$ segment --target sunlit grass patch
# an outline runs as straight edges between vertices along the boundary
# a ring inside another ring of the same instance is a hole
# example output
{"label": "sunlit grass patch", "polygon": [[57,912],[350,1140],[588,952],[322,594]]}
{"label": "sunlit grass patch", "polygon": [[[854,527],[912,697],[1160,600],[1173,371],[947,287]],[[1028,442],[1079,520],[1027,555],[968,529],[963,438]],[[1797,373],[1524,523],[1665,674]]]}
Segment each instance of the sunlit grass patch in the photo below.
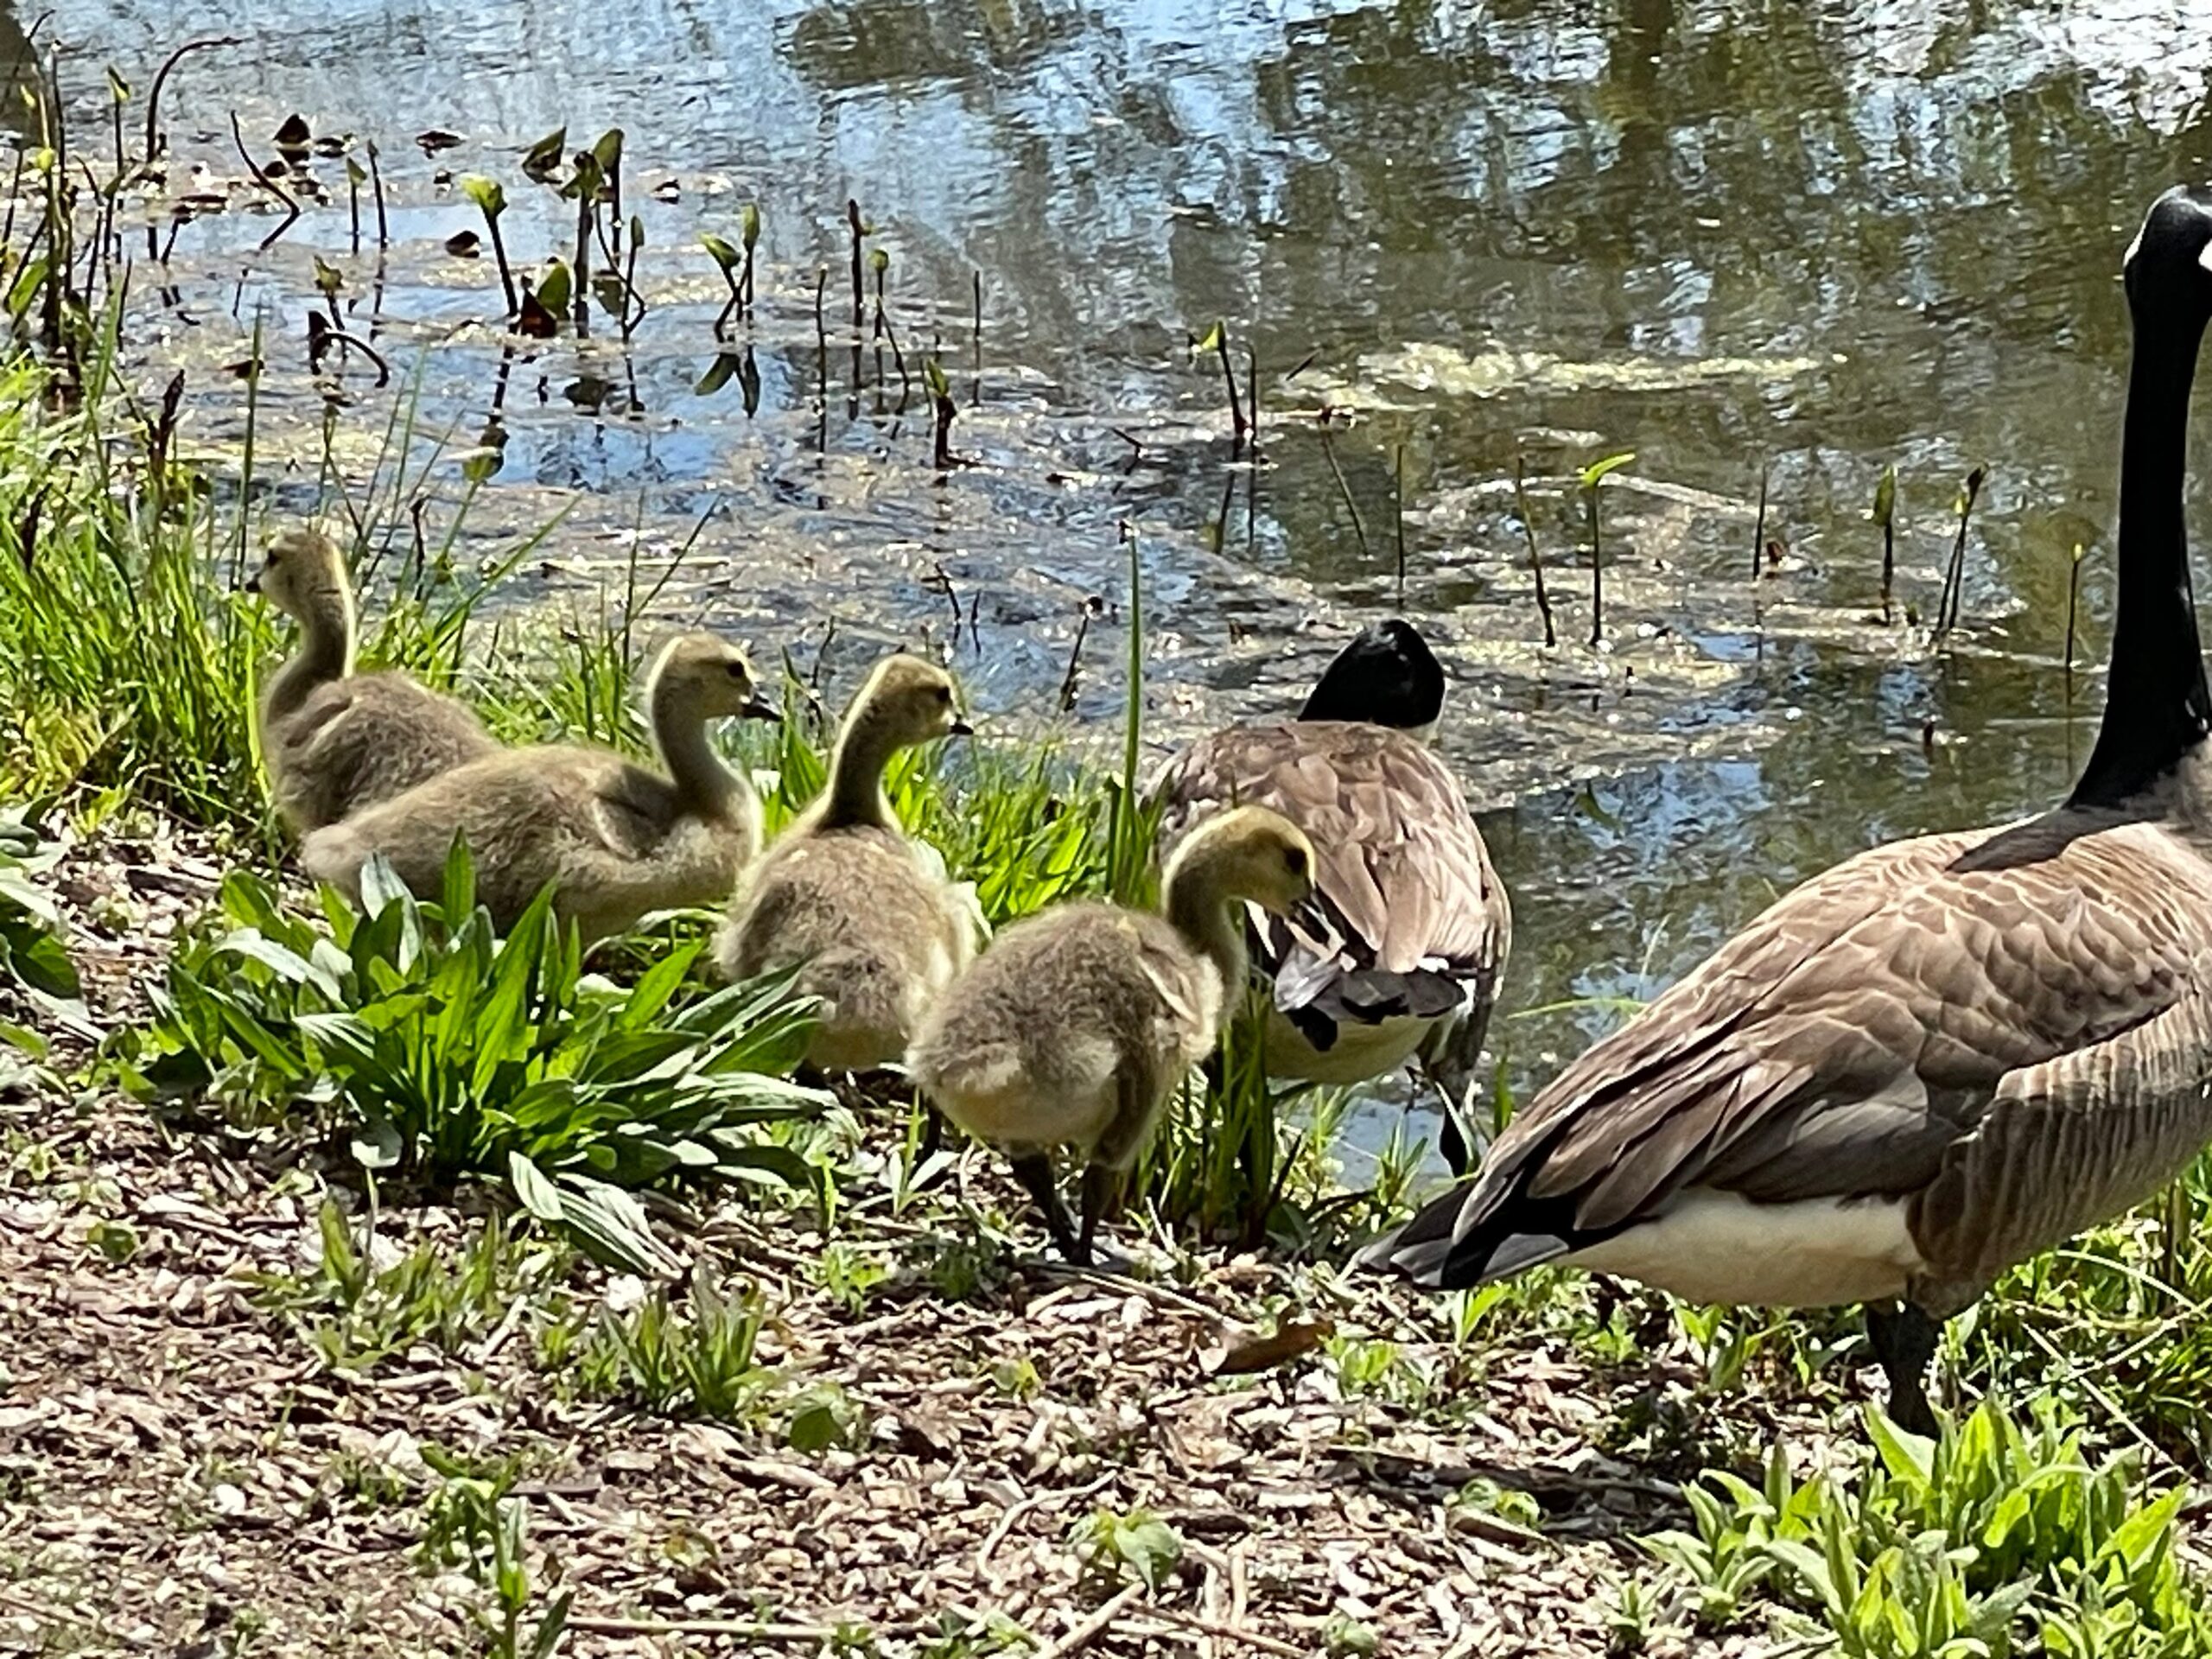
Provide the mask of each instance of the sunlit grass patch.
{"label": "sunlit grass patch", "polygon": [[2202,1590],[2177,1560],[2177,1516],[2188,1488],[2174,1483],[2147,1490],[2133,1452],[2091,1456],[2080,1423],[2054,1401],[2017,1414],[1987,1402],[1936,1443],[1904,1434],[1876,1411],[1866,1415],[1872,1447],[1844,1467],[1799,1475],[1789,1448],[1775,1445],[1758,1483],[1713,1471],[1685,1487],[1694,1524],[1642,1541],[1662,1571],[1634,1598],[1641,1618],[1662,1599],[1707,1632],[1725,1630],[1770,1612],[1782,1633],[1817,1637],[1845,1654],[1876,1659],[1942,1655],[1961,1659],[2023,1650],[2068,1655],[2183,1656],[2212,1649]]}
{"label": "sunlit grass patch", "polygon": [[543,893],[505,938],[477,905],[466,849],[455,848],[439,901],[421,904],[386,874],[365,880],[363,915],[327,893],[320,918],[289,912],[266,882],[241,870],[226,879],[219,911],[178,944],[149,1026],[111,1039],[105,1054],[114,1076],[140,1098],[205,1101],[249,1123],[302,1120],[343,1137],[365,1170],[446,1184],[470,1173],[507,1185],[524,1208],[596,1251],[639,1271],[666,1271],[674,1262],[630,1192],[676,1178],[778,1185],[804,1196],[818,1192],[835,1148],[821,1128],[829,1097],[786,1081],[807,1039],[807,1013],[778,979],[682,996],[702,944],[677,946],[626,986],[583,972],[574,933],[560,926]]}
{"label": "sunlit grass patch", "polygon": [[327,1198],[318,1213],[316,1255],[305,1272],[257,1274],[253,1290],[257,1305],[292,1322],[313,1352],[332,1370],[364,1371],[422,1343],[453,1358],[465,1357],[491,1338],[518,1305],[557,1284],[569,1270],[569,1252],[491,1215],[454,1246],[446,1240],[422,1238],[390,1266],[377,1266],[372,1210],[357,1237],[354,1220]]}
{"label": "sunlit grass patch", "polygon": [[2140,1440],[2196,1473],[2212,1468],[2212,1159],[2202,1159],[2160,1199],[2016,1268],[1960,1321],[1953,1344],[1961,1375],[1974,1389],[2018,1398],[2051,1391],[2065,1396],[2107,1436]]}

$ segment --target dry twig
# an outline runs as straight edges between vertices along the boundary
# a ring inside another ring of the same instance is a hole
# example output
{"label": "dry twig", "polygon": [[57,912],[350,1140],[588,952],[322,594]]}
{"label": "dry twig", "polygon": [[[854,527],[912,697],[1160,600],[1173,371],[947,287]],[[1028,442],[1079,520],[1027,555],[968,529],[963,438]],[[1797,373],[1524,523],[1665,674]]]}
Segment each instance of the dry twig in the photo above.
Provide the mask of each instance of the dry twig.
{"label": "dry twig", "polygon": [[1065,1656],[1077,1652],[1103,1633],[1141,1592],[1141,1586],[1129,1585],[1102,1605],[1064,1637],[1037,1653],[1034,1659],[1065,1659]]}

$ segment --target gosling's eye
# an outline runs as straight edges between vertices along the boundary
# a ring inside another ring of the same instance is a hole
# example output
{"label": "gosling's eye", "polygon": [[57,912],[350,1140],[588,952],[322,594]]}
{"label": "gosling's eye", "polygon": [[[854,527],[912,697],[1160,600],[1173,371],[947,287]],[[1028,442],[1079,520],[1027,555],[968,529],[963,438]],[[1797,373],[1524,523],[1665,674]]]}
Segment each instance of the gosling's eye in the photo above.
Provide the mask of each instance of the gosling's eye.
{"label": "gosling's eye", "polygon": [[949,686],[938,685],[932,689],[933,698],[939,705],[950,706],[952,701],[952,694]]}
{"label": "gosling's eye", "polygon": [[742,665],[735,663],[726,664],[726,673],[732,680],[741,680],[746,677],[746,671]]}
{"label": "gosling's eye", "polygon": [[1286,849],[1284,861],[1287,870],[1294,876],[1303,876],[1306,872],[1306,860],[1302,851],[1295,849]]}

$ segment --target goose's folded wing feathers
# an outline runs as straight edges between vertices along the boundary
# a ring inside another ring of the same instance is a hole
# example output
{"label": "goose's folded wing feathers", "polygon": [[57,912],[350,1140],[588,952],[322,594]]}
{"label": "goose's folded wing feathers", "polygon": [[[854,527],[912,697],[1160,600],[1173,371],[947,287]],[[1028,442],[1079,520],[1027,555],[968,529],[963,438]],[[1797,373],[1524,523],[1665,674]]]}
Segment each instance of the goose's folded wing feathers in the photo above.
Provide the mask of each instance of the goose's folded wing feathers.
{"label": "goose's folded wing feathers", "polygon": [[2212,969],[2204,865],[2151,824],[2088,824],[2062,812],[1995,832],[1936,836],[1886,846],[1849,861],[1790,893],[1623,1029],[1592,1046],[1527,1106],[1497,1143],[1457,1219],[1461,1237],[1516,1204],[1567,1205],[1576,1230],[1599,1234],[1631,1220],[1686,1185],[1713,1185],[1764,1201],[1916,1191],[1933,1179],[1948,1147],[1971,1131],[2010,1077],[2101,1045],[2106,1089],[2125,1093],[2137,1033],[2196,991]]}
{"label": "goose's folded wing feathers", "polygon": [[1263,966],[1320,976],[1370,970],[1401,976],[1425,969],[1458,976],[1495,972],[1508,947],[1510,923],[1503,891],[1455,779],[1434,755],[1404,733],[1350,722],[1312,721],[1233,727],[1213,734],[1171,760],[1152,790],[1161,804],[1160,845],[1168,849],[1199,819],[1234,805],[1263,804],[1282,812],[1306,831],[1316,849],[1319,902],[1287,919],[1254,912]]}

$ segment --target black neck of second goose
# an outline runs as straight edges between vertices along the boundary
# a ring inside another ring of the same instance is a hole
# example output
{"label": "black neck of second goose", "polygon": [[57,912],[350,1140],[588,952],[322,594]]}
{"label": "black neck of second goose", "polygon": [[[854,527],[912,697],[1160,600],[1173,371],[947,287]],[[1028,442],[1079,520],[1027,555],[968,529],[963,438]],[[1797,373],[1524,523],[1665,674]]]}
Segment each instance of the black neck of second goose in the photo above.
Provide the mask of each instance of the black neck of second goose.
{"label": "black neck of second goose", "polygon": [[2195,614],[2183,513],[2186,434],[2196,359],[2203,330],[2202,319],[2182,319],[2154,332],[2139,319],[2123,430],[2118,547],[2119,593],[2106,707],[2094,750],[2070,798],[2075,806],[2120,806],[2142,795],[2212,731],[2212,711]]}

